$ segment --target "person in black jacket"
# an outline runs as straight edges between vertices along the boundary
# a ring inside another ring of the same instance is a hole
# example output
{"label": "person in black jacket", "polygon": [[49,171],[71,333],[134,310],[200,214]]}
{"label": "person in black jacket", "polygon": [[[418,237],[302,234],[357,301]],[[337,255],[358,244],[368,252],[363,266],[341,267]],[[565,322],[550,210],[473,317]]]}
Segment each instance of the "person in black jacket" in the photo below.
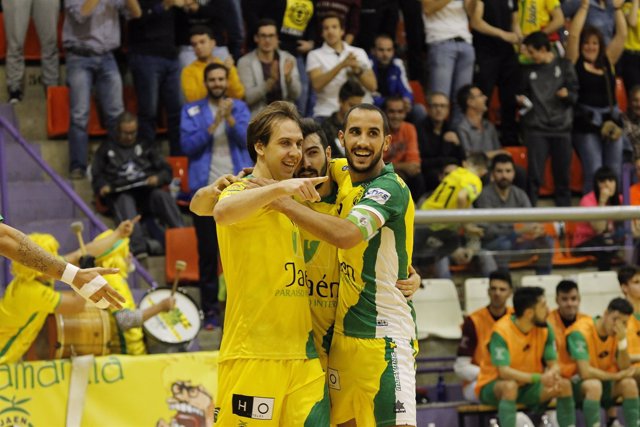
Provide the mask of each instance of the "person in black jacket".
{"label": "person in black jacket", "polygon": [[557,206],[571,206],[571,195],[569,187],[570,171],[569,165],[572,157],[571,132],[573,121],[573,108],[578,96],[578,80],[573,64],[567,59],[558,57],[551,49],[548,37],[545,33],[539,31],[530,34],[524,39],[523,44],[531,63],[523,68],[522,89],[517,97],[528,154],[529,195],[532,206],[537,205],[538,191],[543,178],[546,159],[550,152],[555,189],[555,202]]}
{"label": "person in black jacket", "polygon": [[[116,126],[117,132],[116,142],[108,140],[102,143],[95,154],[92,169],[92,184],[94,192],[104,199],[113,212],[118,222],[133,218],[141,211],[144,215],[156,217],[168,228],[182,227],[183,223],[181,215],[171,195],[161,188],[170,183],[172,177],[171,168],[161,155],[154,143],[137,139],[138,125],[137,117],[127,111],[118,117]],[[130,238],[130,250],[137,258],[144,258],[148,253],[147,242],[139,224],[136,224]]]}

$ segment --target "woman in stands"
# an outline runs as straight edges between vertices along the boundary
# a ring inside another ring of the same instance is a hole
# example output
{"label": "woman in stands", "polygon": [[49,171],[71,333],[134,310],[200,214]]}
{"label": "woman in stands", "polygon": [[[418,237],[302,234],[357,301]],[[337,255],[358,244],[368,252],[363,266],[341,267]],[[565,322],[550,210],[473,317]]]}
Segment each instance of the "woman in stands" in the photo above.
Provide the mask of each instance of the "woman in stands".
{"label": "woman in stands", "polygon": [[[578,251],[575,251],[577,256],[587,254],[595,256],[599,271],[610,271],[612,259],[623,242],[624,238],[624,229],[622,223],[605,220],[586,222],[577,222],[571,246]],[[580,202],[580,207],[613,206],[618,206],[622,204],[622,198],[618,186],[617,173],[608,166],[602,166],[595,173],[592,183],[594,190],[583,196]]]}
{"label": "woman in stands", "polygon": [[584,174],[583,194],[593,191],[594,173],[600,166],[605,165],[616,171],[621,171],[623,146],[621,135],[621,116],[615,97],[615,66],[623,52],[627,29],[622,7],[624,0],[613,0],[615,11],[615,35],[607,46],[605,45],[603,35],[598,29],[588,26],[583,29],[589,8],[589,0],[582,0],[580,8],[572,20],[568,40],[566,57],[575,64],[579,83],[578,103],[575,114],[573,132],[573,144],[582,162]]}

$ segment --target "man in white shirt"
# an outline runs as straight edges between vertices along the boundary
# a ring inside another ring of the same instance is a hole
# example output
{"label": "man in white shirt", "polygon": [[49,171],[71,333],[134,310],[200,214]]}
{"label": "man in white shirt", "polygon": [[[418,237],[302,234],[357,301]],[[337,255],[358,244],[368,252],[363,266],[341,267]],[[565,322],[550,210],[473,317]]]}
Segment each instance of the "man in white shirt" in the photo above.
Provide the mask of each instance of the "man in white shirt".
{"label": "man in white shirt", "polygon": [[313,87],[317,95],[317,99],[313,114],[314,118],[323,120],[339,109],[338,100],[338,94],[341,87],[349,78],[357,80],[367,92],[363,102],[373,102],[370,93],[377,90],[377,83],[369,58],[364,50],[350,45],[343,40],[344,32],[343,23],[339,17],[331,13],[322,18],[322,36],[324,43],[320,48],[313,50],[308,54],[306,68]]}

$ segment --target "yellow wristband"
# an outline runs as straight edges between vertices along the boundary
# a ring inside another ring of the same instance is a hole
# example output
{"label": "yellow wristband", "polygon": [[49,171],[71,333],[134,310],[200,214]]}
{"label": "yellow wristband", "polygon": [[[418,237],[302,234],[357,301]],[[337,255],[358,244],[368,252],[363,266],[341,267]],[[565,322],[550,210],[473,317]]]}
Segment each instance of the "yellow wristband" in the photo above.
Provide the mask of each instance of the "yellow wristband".
{"label": "yellow wristband", "polygon": [[539,373],[534,373],[532,374],[531,375],[531,382],[535,384],[535,383],[539,383],[541,380],[541,374]]}

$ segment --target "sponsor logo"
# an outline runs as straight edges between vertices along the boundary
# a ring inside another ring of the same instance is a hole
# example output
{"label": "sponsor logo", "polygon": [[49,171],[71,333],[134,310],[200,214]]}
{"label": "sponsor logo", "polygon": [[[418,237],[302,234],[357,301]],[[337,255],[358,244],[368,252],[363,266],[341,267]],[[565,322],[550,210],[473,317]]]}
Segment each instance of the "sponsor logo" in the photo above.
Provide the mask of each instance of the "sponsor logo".
{"label": "sponsor logo", "polygon": [[328,383],[328,387],[335,390],[339,390],[341,389],[340,384],[340,380],[339,373],[338,371],[334,369],[328,368],[327,377]]}
{"label": "sponsor logo", "polygon": [[369,199],[374,201],[379,204],[384,205],[391,197],[390,193],[382,189],[378,188],[372,188],[368,189],[364,196],[364,199]]}
{"label": "sponsor logo", "polygon": [[585,353],[586,351],[586,343],[581,341],[576,341],[575,343],[574,341],[575,351],[578,353]]}
{"label": "sponsor logo", "polygon": [[232,401],[233,414],[247,418],[263,420],[270,420],[273,418],[274,398],[259,397],[233,394]]}
{"label": "sponsor logo", "polygon": [[395,413],[398,414],[402,413],[406,413],[405,404],[399,400],[395,402]]}
{"label": "sponsor logo", "polygon": [[9,427],[27,426],[32,427],[33,425],[30,419],[30,412],[24,408],[25,404],[29,402],[32,398],[26,398],[18,399],[15,395],[10,399],[4,396],[0,396],[0,403],[10,405],[0,409],[0,426]]}
{"label": "sponsor logo", "polygon": [[498,360],[504,360],[505,358],[506,349],[504,348],[495,348],[494,351],[494,357]]}
{"label": "sponsor logo", "polygon": [[388,326],[389,325],[388,321],[387,321],[383,319],[378,319],[376,322],[376,326],[380,327],[384,326]]}

